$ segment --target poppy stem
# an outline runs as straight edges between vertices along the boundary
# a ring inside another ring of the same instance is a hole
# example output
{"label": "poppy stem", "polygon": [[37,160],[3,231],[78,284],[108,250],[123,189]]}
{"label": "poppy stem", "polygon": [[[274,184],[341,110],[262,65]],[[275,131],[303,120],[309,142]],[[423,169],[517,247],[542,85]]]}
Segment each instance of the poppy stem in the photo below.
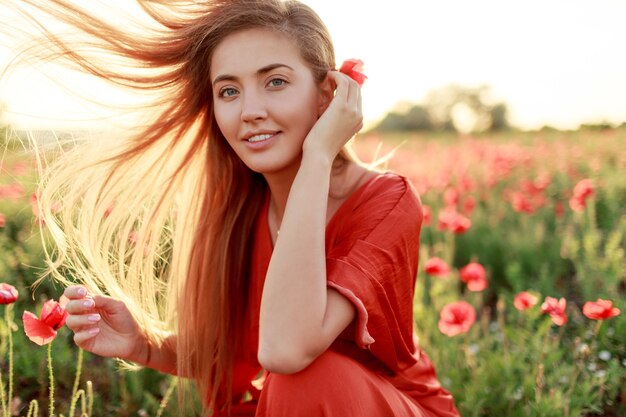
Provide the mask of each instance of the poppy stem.
{"label": "poppy stem", "polygon": [[598,320],[594,330],[594,337],[593,341],[596,342],[602,325],[604,320]]}
{"label": "poppy stem", "polygon": [[47,352],[48,356],[47,357],[48,361],[49,379],[50,384],[49,387],[49,416],[54,417],[54,377],[52,363],[52,343],[48,344]]}
{"label": "poppy stem", "polygon": [[78,353],[77,365],[74,383],[72,392],[70,408],[69,417],[74,417],[76,405],[78,398],[77,394],[80,381],[80,377],[82,372],[83,354],[83,349],[79,348]]}
{"label": "poppy stem", "polygon": [[157,412],[156,417],[161,417],[164,411],[168,404],[170,398],[174,390],[177,386],[177,378],[173,377],[172,379],[171,377],[170,383],[166,392],[160,404],[159,408]]}
{"label": "poppy stem", "polygon": [[2,415],[3,417],[7,417],[8,416],[7,411],[7,409],[5,397],[5,392],[4,383],[2,379],[2,374],[0,371],[0,401],[2,409]]}
{"label": "poppy stem", "polygon": [[10,409],[12,401],[13,395],[13,369],[14,365],[13,344],[12,332],[13,323],[12,318],[13,314],[13,304],[9,304],[5,310],[5,318],[7,325],[8,333],[9,355],[9,382],[7,399],[8,403],[7,408],[7,415],[12,414]]}

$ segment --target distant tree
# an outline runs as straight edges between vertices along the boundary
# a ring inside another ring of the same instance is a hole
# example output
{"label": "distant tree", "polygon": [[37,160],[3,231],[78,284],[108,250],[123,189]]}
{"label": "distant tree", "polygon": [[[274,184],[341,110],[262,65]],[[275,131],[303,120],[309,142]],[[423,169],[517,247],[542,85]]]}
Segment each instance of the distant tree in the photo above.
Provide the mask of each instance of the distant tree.
{"label": "distant tree", "polygon": [[500,131],[509,129],[510,127],[507,116],[508,111],[507,107],[505,103],[498,103],[492,107],[490,111],[491,121],[491,125],[489,130],[494,131]]}
{"label": "distant tree", "polygon": [[485,86],[470,88],[454,84],[427,93],[424,104],[407,105],[406,103],[401,103],[404,109],[398,109],[388,113],[375,129],[379,131],[422,131],[427,130],[472,132],[505,130],[509,127],[507,116],[507,107],[505,103],[494,103],[490,98],[489,87]]}
{"label": "distant tree", "polygon": [[505,103],[493,103],[489,87],[485,85],[473,88],[453,84],[430,92],[426,97],[425,106],[428,110],[435,128],[441,130],[449,130],[452,126],[455,130],[470,131],[487,131],[502,130],[509,127],[507,116],[507,108]]}
{"label": "distant tree", "polygon": [[580,129],[589,130],[608,130],[613,129],[613,125],[610,123],[605,121],[605,122],[594,123],[582,124],[580,125]]}
{"label": "distant tree", "polygon": [[406,130],[432,130],[433,126],[429,112],[426,108],[420,105],[416,105],[411,107],[405,116],[406,126],[405,124]]}
{"label": "distant tree", "polygon": [[408,109],[408,111],[401,113],[398,111],[393,111],[387,114],[383,120],[379,124],[375,129],[379,131],[417,131],[432,130],[433,126],[427,109],[420,105],[414,105]]}

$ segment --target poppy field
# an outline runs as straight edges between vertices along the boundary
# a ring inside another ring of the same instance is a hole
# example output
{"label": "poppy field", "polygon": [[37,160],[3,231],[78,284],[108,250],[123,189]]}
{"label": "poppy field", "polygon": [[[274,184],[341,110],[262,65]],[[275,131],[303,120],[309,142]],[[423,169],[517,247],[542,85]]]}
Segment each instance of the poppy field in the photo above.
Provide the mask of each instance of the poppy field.
{"label": "poppy field", "polygon": [[[355,151],[365,162],[395,152],[382,166],[408,177],[422,198],[424,220],[421,234],[420,265],[415,292],[415,328],[422,346],[435,365],[441,382],[454,396],[461,416],[626,416],[626,176],[626,128],[601,131],[502,133],[489,136],[423,135],[360,135],[354,143]],[[66,416],[177,416],[174,379],[148,369],[127,370],[115,362],[78,350],[66,326],[61,287],[47,280],[35,288],[30,287],[44,266],[38,225],[34,159],[20,147],[2,147],[0,162],[0,401],[0,416],[62,415]]]}

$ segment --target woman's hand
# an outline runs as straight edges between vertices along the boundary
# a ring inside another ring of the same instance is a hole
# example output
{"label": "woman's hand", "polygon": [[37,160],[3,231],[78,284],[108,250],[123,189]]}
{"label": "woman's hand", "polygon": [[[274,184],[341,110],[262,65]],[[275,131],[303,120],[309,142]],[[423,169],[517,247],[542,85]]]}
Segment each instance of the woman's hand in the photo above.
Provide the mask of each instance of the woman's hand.
{"label": "woman's hand", "polygon": [[148,340],[126,306],[122,301],[110,297],[98,295],[92,296],[88,294],[86,288],[82,286],[70,286],[63,292],[70,300],[65,307],[69,315],[65,324],[75,333],[74,338],[75,343],[84,350],[105,357],[115,357],[147,365],[145,362],[148,357]]}
{"label": "woman's hand", "polygon": [[303,148],[304,155],[312,153],[320,153],[332,161],[342,148],[363,126],[361,89],[357,83],[347,75],[337,71],[329,71],[327,76],[332,84],[336,85],[336,92],[329,105],[314,125],[304,141]]}

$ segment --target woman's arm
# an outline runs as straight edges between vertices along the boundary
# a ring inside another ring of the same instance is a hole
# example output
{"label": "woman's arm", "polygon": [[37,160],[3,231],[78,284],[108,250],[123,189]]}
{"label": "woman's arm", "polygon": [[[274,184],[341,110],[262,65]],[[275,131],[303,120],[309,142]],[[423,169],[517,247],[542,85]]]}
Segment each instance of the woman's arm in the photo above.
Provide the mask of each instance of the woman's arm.
{"label": "woman's arm", "polygon": [[277,240],[267,273],[261,303],[258,359],[261,365],[270,372],[293,373],[303,369],[327,348],[355,317],[355,309],[349,301],[334,290],[327,288],[326,277],[325,232],[330,177],[333,159],[341,148],[362,126],[359,89],[356,83],[342,74],[330,71],[329,76],[337,85],[337,93],[328,108],[320,118],[305,140],[301,165],[291,188],[281,225],[281,234]]}
{"label": "woman's arm", "polygon": [[167,373],[173,375],[178,375],[177,368],[177,361],[176,348],[177,338],[176,334],[172,333],[165,337],[160,344],[156,344],[147,337],[145,339],[145,343],[143,347],[137,354],[135,358],[126,358],[142,366],[154,369],[160,372]]}

